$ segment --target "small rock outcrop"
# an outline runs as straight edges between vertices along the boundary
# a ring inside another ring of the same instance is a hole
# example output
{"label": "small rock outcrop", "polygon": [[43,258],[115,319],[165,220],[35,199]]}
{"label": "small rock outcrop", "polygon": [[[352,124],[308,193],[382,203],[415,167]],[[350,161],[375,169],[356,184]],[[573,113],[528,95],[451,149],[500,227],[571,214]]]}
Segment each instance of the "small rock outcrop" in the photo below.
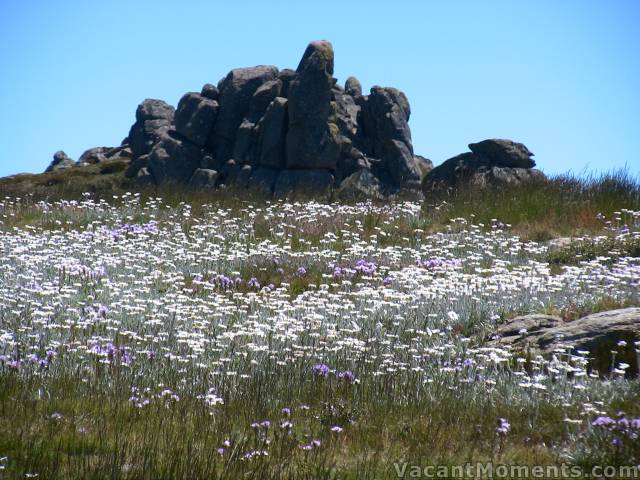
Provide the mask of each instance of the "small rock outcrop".
{"label": "small rock outcrop", "polygon": [[536,162],[530,157],[534,155],[524,144],[504,139],[489,139],[476,143],[468,144],[471,152],[463,153],[446,161],[442,164],[432,169],[423,180],[423,191],[428,192],[441,191],[459,187],[486,187],[504,185],[517,185],[534,181],[541,181],[546,178],[542,172],[533,168]]}
{"label": "small rock outcrop", "polygon": [[86,150],[78,159],[77,164],[81,166],[105,162],[109,160],[129,160],[132,158],[133,154],[128,145],[122,145],[118,147],[97,147]]}
{"label": "small rock outcrop", "polygon": [[54,155],[52,161],[45,171],[45,173],[70,168],[76,165],[76,162],[70,158],[68,156],[64,151],[57,151]]}
{"label": "small rock outcrop", "polygon": [[588,351],[592,367],[603,373],[609,373],[612,365],[612,351],[617,351],[616,358],[618,362],[626,362],[629,366],[626,373],[630,375],[638,375],[639,371],[638,358],[635,352],[636,347],[635,342],[640,341],[640,308],[626,308],[592,314],[573,321],[565,321],[555,316],[536,314],[517,317],[497,329],[495,344],[538,353],[554,353],[562,349],[573,352]]}

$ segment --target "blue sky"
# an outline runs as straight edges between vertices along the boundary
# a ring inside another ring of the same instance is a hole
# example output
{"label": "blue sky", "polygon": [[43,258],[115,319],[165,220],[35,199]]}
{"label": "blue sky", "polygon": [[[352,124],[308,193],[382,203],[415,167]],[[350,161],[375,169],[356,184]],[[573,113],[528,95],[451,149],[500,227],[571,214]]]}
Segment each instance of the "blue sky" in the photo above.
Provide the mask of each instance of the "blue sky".
{"label": "blue sky", "polygon": [[309,40],[330,39],[336,52],[335,75],[342,84],[349,75],[358,77],[367,91],[374,84],[397,87],[406,93],[412,106],[411,125],[415,151],[438,163],[467,150],[468,143],[491,137],[510,138],[525,143],[536,155],[538,166],[548,173],[606,171],[627,166],[632,173],[640,173],[637,144],[640,137],[640,28],[640,2],[632,0],[426,1],[234,1],[76,1],[0,0],[0,176],[25,171],[42,172],[56,150],[63,149],[74,159],[91,146],[117,146],[128,133],[138,103],[146,98],[159,98],[175,105],[184,92],[198,90],[207,82],[215,83],[232,68],[265,64],[295,68]]}

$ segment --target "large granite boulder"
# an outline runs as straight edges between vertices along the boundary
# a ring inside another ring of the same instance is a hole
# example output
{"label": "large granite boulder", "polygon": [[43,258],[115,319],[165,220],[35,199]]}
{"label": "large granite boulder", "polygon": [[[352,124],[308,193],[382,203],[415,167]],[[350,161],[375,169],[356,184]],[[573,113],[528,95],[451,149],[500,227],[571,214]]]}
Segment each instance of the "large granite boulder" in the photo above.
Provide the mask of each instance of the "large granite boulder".
{"label": "large granite boulder", "polygon": [[218,100],[219,95],[219,91],[217,87],[212,84],[208,83],[202,87],[200,95],[211,100]]}
{"label": "large granite boulder", "polygon": [[54,155],[52,161],[46,169],[45,173],[49,172],[62,170],[70,168],[76,165],[76,162],[70,158],[68,156],[64,151],[57,151]]}
{"label": "large granite boulder", "polygon": [[386,88],[374,86],[368,97],[360,97],[359,102],[362,108],[362,119],[364,134],[366,138],[366,148],[373,157],[383,160],[391,182],[398,188],[408,187],[413,188],[419,187],[421,178],[421,171],[414,158],[410,129],[408,123],[411,111],[409,103],[404,93],[394,88]]}
{"label": "large granite boulder", "polygon": [[277,78],[282,82],[282,86],[280,95],[285,98],[288,97],[289,86],[291,82],[295,79],[296,74],[296,70],[286,68],[286,69],[281,70]]}
{"label": "large granite boulder", "polygon": [[264,115],[257,125],[258,135],[258,155],[256,159],[258,164],[263,166],[282,169],[285,165],[285,145],[288,120],[287,111],[287,107],[288,99],[281,97],[276,97],[267,108]]}
{"label": "large granite boulder", "polygon": [[343,180],[336,191],[335,197],[339,199],[355,201],[360,200],[371,199],[380,200],[384,198],[384,186],[380,181],[370,170],[362,169],[352,174]]}
{"label": "large granite boulder", "polygon": [[209,169],[197,168],[189,181],[190,185],[197,188],[214,189],[217,185],[218,176],[218,172],[214,170]]}
{"label": "large granite boulder", "polygon": [[493,166],[500,167],[523,168],[531,168],[535,166],[535,161],[530,158],[534,155],[524,144],[504,139],[488,139],[477,143],[469,143],[469,148],[473,153],[490,159]]}
{"label": "large granite boulder", "polygon": [[148,166],[150,172],[158,184],[167,182],[182,183],[187,183],[193,175],[196,169],[200,167],[204,154],[203,150],[198,146],[181,137],[175,132],[171,131],[163,137],[153,148],[149,155]]}
{"label": "large granite boulder", "polygon": [[344,89],[345,93],[351,96],[357,97],[362,95],[362,87],[360,82],[355,76],[349,76],[346,81]]}
{"label": "large granite boulder", "polygon": [[129,144],[134,157],[135,158],[150,152],[154,144],[158,142],[162,136],[168,132],[172,127],[175,109],[163,101],[154,99],[145,99],[138,107],[136,111],[136,121],[130,130],[128,137]]}
{"label": "large granite boulder", "polygon": [[79,157],[78,161],[78,165],[85,165],[99,163],[106,161],[108,158],[107,156],[111,148],[107,147],[95,147],[87,150]]}
{"label": "large granite boulder", "polygon": [[484,188],[495,186],[516,185],[520,185],[526,183],[540,182],[546,179],[545,175],[539,170],[530,168],[492,167],[482,167],[471,174],[468,181],[470,186]]}
{"label": "large granite boulder", "polygon": [[286,141],[286,164],[288,169],[335,169],[340,153],[340,133],[336,124],[332,122],[333,111],[331,101],[332,78],[334,62],[334,53],[331,43],[324,41],[316,41],[309,44],[296,71],[296,75],[289,85],[288,102],[289,123]]}
{"label": "large granite boulder", "polygon": [[542,172],[532,168],[536,163],[530,158],[533,154],[523,144],[507,140],[486,140],[478,143],[472,143],[468,146],[474,151],[460,154],[448,160],[431,170],[423,180],[423,188],[425,192],[432,192],[445,191],[457,188],[474,187],[482,188],[509,185],[519,185],[530,182],[544,181],[546,178]]}
{"label": "large granite boulder", "polygon": [[571,352],[576,355],[580,351],[587,351],[590,359],[591,367],[603,373],[609,373],[612,365],[612,351],[616,351],[616,359],[629,365],[626,374],[637,375],[639,371],[635,342],[640,341],[640,308],[626,308],[593,314],[571,321],[564,321],[559,317],[544,315],[529,315],[516,318],[497,328],[494,344],[509,347],[515,350],[528,351],[534,353],[551,353]]}
{"label": "large granite boulder", "polygon": [[193,143],[203,148],[212,132],[218,112],[218,103],[215,101],[196,93],[192,92],[184,95],[179,102],[178,107],[175,113],[175,130]]}
{"label": "large granite boulder", "polygon": [[258,66],[250,68],[241,68],[232,70],[220,84],[220,93],[218,99],[220,106],[212,140],[208,145],[218,160],[224,162],[230,158],[232,154],[238,128],[249,111],[254,93],[263,83],[276,79],[279,70],[273,66]]}

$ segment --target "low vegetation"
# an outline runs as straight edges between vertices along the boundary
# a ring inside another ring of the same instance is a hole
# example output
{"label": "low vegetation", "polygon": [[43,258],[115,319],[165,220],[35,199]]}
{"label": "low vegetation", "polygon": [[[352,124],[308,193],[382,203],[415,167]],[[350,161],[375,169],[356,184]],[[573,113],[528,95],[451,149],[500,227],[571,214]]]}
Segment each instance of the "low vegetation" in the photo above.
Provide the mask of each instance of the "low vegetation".
{"label": "low vegetation", "polygon": [[524,359],[517,352],[487,344],[497,325],[520,313],[556,313],[569,320],[607,309],[639,305],[640,186],[626,172],[589,179],[562,176],[542,185],[460,193],[445,198],[352,204],[278,201],[241,197],[228,190],[207,193],[161,188],[129,193],[120,166],[92,166],[92,175],[67,172],[0,180],[0,275],[0,478],[118,478],[122,479],[193,478],[295,478],[322,479],[411,478],[411,467],[485,462],[525,465],[571,465],[588,474],[594,465],[629,466],[640,464],[640,385],[614,357],[611,371],[602,376],[587,371],[587,354],[576,352]]}

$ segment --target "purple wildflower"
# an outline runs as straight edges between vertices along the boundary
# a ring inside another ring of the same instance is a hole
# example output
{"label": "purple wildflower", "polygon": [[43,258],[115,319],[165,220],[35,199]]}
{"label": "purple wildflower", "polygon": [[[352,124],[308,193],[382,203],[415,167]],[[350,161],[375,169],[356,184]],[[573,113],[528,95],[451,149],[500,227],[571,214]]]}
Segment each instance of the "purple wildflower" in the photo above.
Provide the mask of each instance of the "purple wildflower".
{"label": "purple wildflower", "polygon": [[507,419],[503,418],[499,418],[499,425],[496,429],[496,431],[500,434],[507,434],[511,428],[510,424]]}
{"label": "purple wildflower", "polygon": [[337,375],[338,378],[346,381],[350,383],[352,383],[356,380],[355,375],[351,370],[345,370],[347,371],[339,372]]}
{"label": "purple wildflower", "polygon": [[328,365],[320,363],[321,364],[316,364],[312,367],[312,371],[313,375],[321,377],[326,377],[330,374],[329,373],[330,370]]}

